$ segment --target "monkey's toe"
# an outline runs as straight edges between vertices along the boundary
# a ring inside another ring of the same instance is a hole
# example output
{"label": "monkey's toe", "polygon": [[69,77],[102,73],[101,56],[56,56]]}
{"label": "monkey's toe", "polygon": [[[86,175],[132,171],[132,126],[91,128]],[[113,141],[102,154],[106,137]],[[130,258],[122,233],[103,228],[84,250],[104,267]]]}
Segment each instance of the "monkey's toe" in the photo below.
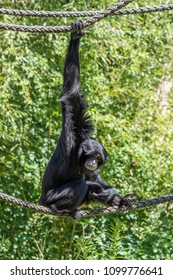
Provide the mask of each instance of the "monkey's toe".
{"label": "monkey's toe", "polygon": [[81,216],[80,212],[76,209],[70,211],[71,216],[73,219],[77,219],[81,218]]}
{"label": "monkey's toe", "polygon": [[117,194],[116,193],[111,201],[110,205],[113,206],[117,206],[118,208],[121,202],[121,197]]}
{"label": "monkey's toe", "polygon": [[127,206],[136,200],[137,200],[137,196],[133,194],[129,194],[125,196],[121,199],[120,203],[120,207],[123,206]]}

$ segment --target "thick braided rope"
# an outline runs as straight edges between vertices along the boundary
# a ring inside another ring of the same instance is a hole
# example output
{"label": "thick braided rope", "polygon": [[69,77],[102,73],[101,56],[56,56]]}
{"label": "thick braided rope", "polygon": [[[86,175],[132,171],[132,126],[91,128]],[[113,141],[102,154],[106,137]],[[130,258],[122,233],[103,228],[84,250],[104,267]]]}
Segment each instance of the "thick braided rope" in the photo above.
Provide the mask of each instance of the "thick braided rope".
{"label": "thick braided rope", "polygon": [[[42,11],[22,10],[11,10],[3,8],[0,9],[0,14],[6,15],[19,16],[23,16],[42,17],[92,17],[97,15],[103,12],[104,11],[67,11],[63,12],[55,11]],[[167,4],[165,5],[153,6],[137,8],[127,9],[125,9],[113,12],[112,15],[122,15],[135,14],[164,11],[173,9],[173,4]]]}
{"label": "thick braided rope", "polygon": [[[64,32],[68,32],[72,31],[71,26],[49,26],[45,27],[39,26],[26,26],[10,24],[0,23],[0,29],[16,31],[27,32],[44,32],[51,33],[55,32],[56,33]],[[135,0],[123,0],[125,1],[121,1],[111,6],[107,9],[103,11],[95,16],[83,22],[83,24],[84,28],[94,24],[95,23],[106,17],[110,15],[114,12],[126,6],[130,3],[134,1]]]}
{"label": "thick braided rope", "polygon": [[84,22],[84,27],[87,27],[94,24],[94,23],[99,21],[104,18],[110,15],[112,15],[112,13],[124,7],[125,6],[126,6],[132,2],[134,2],[134,0],[124,0],[112,5],[104,11],[101,13],[85,21]]}
{"label": "thick braided rope", "polygon": [[[76,17],[81,16],[79,17],[98,15],[102,13],[103,13],[103,11],[75,12],[52,12],[48,11],[48,12],[20,10],[16,10],[0,9],[0,14],[16,15],[29,16],[35,16],[56,17],[61,16],[72,17]],[[29,32],[43,32],[52,33],[69,32],[71,31],[71,27],[61,26],[49,26],[45,27],[39,26],[26,26],[10,24],[0,23],[0,29],[16,31]],[[125,9],[124,9],[112,12],[111,15],[122,15],[135,14],[148,13],[169,10],[173,9],[173,4],[168,4],[166,5],[139,8]]]}
{"label": "thick braided rope", "polygon": [[162,11],[171,10],[173,9],[173,4],[166,4],[168,5],[153,6],[137,8],[127,9],[123,9],[119,11],[116,11],[112,14],[115,15],[121,15],[136,14],[149,13]]}
{"label": "thick braided rope", "polygon": [[46,207],[32,203],[25,201],[22,200],[12,196],[6,195],[8,194],[2,193],[0,191],[0,199],[1,199],[10,203],[11,203],[24,207],[34,210],[38,212],[41,212],[46,214],[62,216],[62,215],[64,216],[68,216],[71,215],[67,212],[59,212],[58,214],[52,210]]}
{"label": "thick braided rope", "polygon": [[[79,210],[80,217],[94,217],[100,215],[104,215],[113,214],[119,212],[131,210],[135,210],[137,209],[149,207],[154,205],[161,204],[168,202],[173,201],[173,195],[167,195],[169,196],[165,196],[158,198],[154,198],[150,200],[148,200],[137,202],[133,204],[119,208],[115,207],[111,207],[99,209],[92,209]],[[40,212],[51,215],[60,216],[71,216],[71,214],[67,211],[59,212],[55,212],[52,210],[46,207],[31,203],[28,202],[3,193],[0,193],[0,199],[1,199],[10,203],[11,203],[24,207]]]}
{"label": "thick braided rope", "polygon": [[69,26],[48,26],[44,27],[40,26],[27,26],[11,24],[0,23],[0,29],[3,30],[9,30],[14,31],[27,32],[36,33],[34,32],[40,33],[44,32],[45,33],[54,33],[69,32],[71,31],[71,27]]}
{"label": "thick braided rope", "polygon": [[0,14],[14,15],[19,16],[29,16],[48,17],[76,17],[81,16],[85,17],[92,16],[96,16],[100,15],[100,18],[104,17],[108,15],[115,10],[120,9],[125,6],[134,1],[135,0],[120,0],[119,2],[112,5],[108,8],[106,10],[100,11],[96,11],[72,12],[65,12],[47,11],[46,12],[40,11],[22,10],[12,10],[1,8],[0,10]]}
{"label": "thick braided rope", "polygon": [[[0,8],[0,13],[1,15],[18,16],[23,16],[42,17],[92,17],[97,15],[103,13],[103,11],[79,11],[73,12],[69,11],[65,12],[58,12],[48,11],[44,12],[40,11],[20,10],[11,10],[2,8],[1,10]],[[165,4],[167,5],[162,5],[149,7],[135,8],[129,9],[125,9],[113,12],[112,15],[120,15],[139,14],[156,12],[172,10],[173,8],[173,4]]]}

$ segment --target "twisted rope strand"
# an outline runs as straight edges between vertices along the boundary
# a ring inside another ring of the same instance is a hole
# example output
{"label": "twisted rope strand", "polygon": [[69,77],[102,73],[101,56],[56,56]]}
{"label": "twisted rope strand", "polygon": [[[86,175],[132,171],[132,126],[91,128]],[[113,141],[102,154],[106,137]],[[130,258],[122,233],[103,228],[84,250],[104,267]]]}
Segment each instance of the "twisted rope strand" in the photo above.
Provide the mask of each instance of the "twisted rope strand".
{"label": "twisted rope strand", "polygon": [[119,11],[114,12],[112,15],[118,15],[122,16],[120,15],[136,14],[149,13],[162,11],[171,10],[173,9],[173,4],[166,4],[168,5],[152,6],[137,8],[127,9],[123,9]]}
{"label": "twisted rope strand", "polygon": [[71,31],[71,27],[69,26],[45,26],[47,27],[39,26],[27,26],[11,24],[0,23],[0,29],[3,30],[19,31],[22,32],[29,32],[33,33],[35,32],[39,33],[43,32],[48,33],[54,33],[69,32]]}
{"label": "twisted rope strand", "polygon": [[99,21],[104,18],[110,15],[114,12],[120,9],[134,1],[135,0],[124,0],[112,5],[102,12],[103,13],[98,14],[90,19],[89,19],[85,21],[84,22],[84,27],[87,27],[94,24],[94,23]]}
{"label": "twisted rope strand", "polygon": [[[3,8],[0,9],[0,14],[12,16],[23,16],[42,17],[92,17],[97,15],[103,12],[104,11],[67,11],[63,12],[53,11],[41,11],[21,10],[11,10]],[[113,12],[112,15],[122,15],[135,14],[164,11],[173,9],[173,4],[167,4],[165,5],[153,6],[137,8],[127,9],[125,9],[118,11]]]}
{"label": "twisted rope strand", "polygon": [[[91,217],[101,215],[105,215],[112,214],[118,212],[122,212],[130,210],[134,210],[142,208],[146,208],[155,205],[173,201],[173,195],[171,194],[172,195],[165,196],[158,198],[154,198],[150,200],[148,200],[137,202],[133,204],[119,208],[115,207],[111,207],[99,209],[92,209],[94,210],[89,209],[79,210],[79,213],[80,217]],[[71,216],[71,214],[67,211],[62,211],[56,212],[46,207],[31,203],[8,195],[4,193],[0,193],[0,199],[1,199],[10,203],[11,203],[24,207],[40,212],[51,215],[60,216]]]}
{"label": "twisted rope strand", "polygon": [[[82,17],[87,16],[98,16],[103,13],[104,13],[104,11],[74,12],[49,12],[51,11],[46,12],[34,11],[12,10],[4,9],[0,9],[0,14],[16,15],[29,16],[44,16],[49,17],[47,16],[54,17],[62,16],[71,17],[78,17],[78,16]],[[49,26],[45,27],[41,26],[27,26],[11,24],[0,23],[0,29],[3,30],[21,31],[24,32],[42,32],[51,33],[70,32],[72,27],[68,26]],[[110,15],[120,15],[137,14],[155,12],[169,10],[173,9],[173,4],[166,4],[168,5],[164,5],[148,7],[139,8],[125,9],[114,11],[107,15],[106,16]],[[85,23],[84,27],[88,26],[94,23],[99,20],[94,19],[96,20],[94,22],[85,21]],[[105,17],[105,14],[104,16],[101,18]]]}
{"label": "twisted rope strand", "polygon": [[98,15],[107,14],[108,11],[112,11],[112,13],[114,9],[117,10],[117,9],[127,5],[131,2],[135,1],[133,0],[120,0],[119,2],[112,5],[107,9],[106,10],[98,11],[76,11],[77,12],[71,11],[62,12],[52,11],[40,11],[22,10],[12,10],[1,8],[0,10],[0,14],[13,15],[20,16],[24,16],[43,17],[85,17],[91,17]]}
{"label": "twisted rope strand", "polygon": [[[49,33],[56,32],[54,33],[66,32],[70,32],[71,30],[71,26],[49,26],[45,27],[39,26],[24,26],[20,25],[8,24],[0,23],[0,29],[16,31],[27,32],[45,32]],[[130,3],[134,1],[135,0],[123,0],[125,1],[121,1],[111,6],[107,9],[102,12],[103,13],[98,14],[90,19],[87,20],[83,22],[84,28],[94,24],[96,22],[100,21],[101,19],[106,17],[110,15],[114,12],[126,6]]]}
{"label": "twisted rope strand", "polygon": [[0,199],[1,199],[10,203],[11,203],[27,208],[34,210],[38,212],[40,212],[51,215],[65,216],[69,216],[70,214],[70,213],[66,211],[60,212],[58,213],[46,207],[32,203],[25,201],[24,201],[13,196],[8,195],[0,192]]}

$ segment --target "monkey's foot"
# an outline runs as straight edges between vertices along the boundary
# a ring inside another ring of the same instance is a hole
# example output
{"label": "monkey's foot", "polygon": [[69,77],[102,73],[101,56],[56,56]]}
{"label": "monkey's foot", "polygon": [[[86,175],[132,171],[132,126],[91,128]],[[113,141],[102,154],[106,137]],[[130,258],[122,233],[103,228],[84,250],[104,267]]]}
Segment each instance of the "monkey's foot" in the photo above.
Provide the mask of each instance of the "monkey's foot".
{"label": "monkey's foot", "polygon": [[126,206],[130,205],[130,204],[136,200],[137,200],[137,196],[133,194],[129,194],[127,195],[122,198],[121,199],[119,207]]}
{"label": "monkey's foot", "polygon": [[82,20],[78,20],[71,23],[72,34],[72,37],[75,39],[77,39],[84,35],[84,32],[81,30],[84,28],[84,24]]}
{"label": "monkey's foot", "polygon": [[72,218],[75,219],[79,219],[81,216],[80,212],[76,209],[72,210],[70,212]]}

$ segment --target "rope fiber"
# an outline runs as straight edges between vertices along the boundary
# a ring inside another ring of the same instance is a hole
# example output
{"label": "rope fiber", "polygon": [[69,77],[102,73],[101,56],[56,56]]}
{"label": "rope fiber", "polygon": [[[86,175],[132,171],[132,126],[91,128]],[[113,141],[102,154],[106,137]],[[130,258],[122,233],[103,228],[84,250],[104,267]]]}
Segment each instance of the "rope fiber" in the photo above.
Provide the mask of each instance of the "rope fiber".
{"label": "rope fiber", "polygon": [[[135,203],[130,205],[121,207],[122,208],[117,208],[116,206],[112,207],[93,209],[83,209],[79,210],[79,216],[80,218],[85,217],[96,217],[94,216],[113,214],[118,212],[122,212],[130,210],[135,210],[137,209],[149,207],[155,205],[173,201],[173,195],[171,194],[172,195],[165,196],[158,198],[154,198],[150,200],[146,200],[138,202]],[[0,193],[0,199],[1,199],[7,202],[11,203],[40,212],[51,215],[58,216],[71,216],[71,214],[67,211],[62,211],[56,212],[46,207],[32,203],[10,196],[4,193]]]}

